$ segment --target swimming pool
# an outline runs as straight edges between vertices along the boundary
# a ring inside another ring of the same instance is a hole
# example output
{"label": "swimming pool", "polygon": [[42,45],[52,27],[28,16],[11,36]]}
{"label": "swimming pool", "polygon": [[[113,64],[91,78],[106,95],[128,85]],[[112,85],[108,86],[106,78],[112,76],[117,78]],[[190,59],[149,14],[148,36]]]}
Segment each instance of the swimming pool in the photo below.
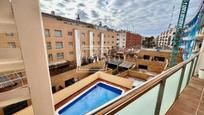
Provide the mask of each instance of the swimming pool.
{"label": "swimming pool", "polygon": [[120,88],[114,86],[106,83],[104,82],[97,82],[96,84],[89,88],[79,95],[69,102],[65,104],[65,105],[61,107],[57,110],[57,114],[62,115],[83,115],[100,108],[104,106],[105,106],[105,104],[109,103],[115,98],[121,95],[121,94],[125,91]]}

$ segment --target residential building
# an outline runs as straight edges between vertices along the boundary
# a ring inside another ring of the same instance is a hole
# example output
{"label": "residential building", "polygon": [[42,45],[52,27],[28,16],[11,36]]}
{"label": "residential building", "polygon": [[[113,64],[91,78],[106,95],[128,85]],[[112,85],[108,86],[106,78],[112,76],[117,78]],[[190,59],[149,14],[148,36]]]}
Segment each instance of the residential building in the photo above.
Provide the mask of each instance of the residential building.
{"label": "residential building", "polygon": [[[74,20],[59,16],[55,15],[54,13],[52,14],[42,13],[42,15],[44,30],[45,37],[46,39],[48,60],[50,65],[54,65],[62,63],[64,63],[67,61],[76,61],[77,54],[76,51],[76,45],[78,44],[80,48],[81,58],[83,57],[87,57],[95,55],[99,58],[103,55],[102,52],[101,48],[103,49],[103,53],[108,53],[108,49],[109,50],[114,46],[116,46],[117,33],[113,30],[106,27],[99,27],[92,24]],[[20,46],[18,38],[16,33],[8,32],[6,33],[0,33],[0,48],[20,48]],[[80,42],[76,44],[76,30],[79,30],[78,31]],[[92,38],[92,43],[90,42],[90,38]],[[91,45],[91,49],[90,51],[90,47]]]}
{"label": "residential building", "polygon": [[171,49],[172,48],[172,44],[173,36],[175,33],[176,29],[174,28],[169,28],[168,30],[163,32],[158,36],[157,37],[157,47],[159,47],[163,49]]}
{"label": "residential building", "polygon": [[128,49],[132,49],[132,48],[136,49],[140,49],[141,47],[141,42],[142,36],[141,35],[129,32],[126,32],[126,48]]}
{"label": "residential building", "polygon": [[126,31],[120,30],[122,31],[117,31],[117,44],[116,44],[118,48],[122,49],[125,48],[126,48]]}

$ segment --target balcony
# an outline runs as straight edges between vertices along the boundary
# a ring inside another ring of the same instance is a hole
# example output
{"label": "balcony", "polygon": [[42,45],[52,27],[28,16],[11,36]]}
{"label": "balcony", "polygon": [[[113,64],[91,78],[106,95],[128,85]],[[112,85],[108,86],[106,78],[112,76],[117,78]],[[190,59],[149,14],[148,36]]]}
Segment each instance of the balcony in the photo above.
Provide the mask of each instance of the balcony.
{"label": "balcony", "polygon": [[[174,67],[167,70],[158,75],[154,78],[147,82],[142,86],[138,88],[135,88],[130,91],[124,95],[124,96],[113,103],[107,106],[95,113],[96,114],[104,114],[113,115],[111,114],[123,115],[125,114],[132,115],[136,113],[140,115],[152,115],[154,114],[158,115],[170,114],[168,115],[177,114],[182,115],[180,111],[179,111],[177,111],[176,107],[181,106],[181,103],[187,103],[182,106],[188,106],[189,108],[188,103],[192,102],[194,97],[198,96],[197,97],[199,98],[203,89],[203,80],[201,80],[197,78],[192,77],[193,73],[194,73],[198,58],[199,54],[196,54],[189,59],[179,64]],[[189,87],[191,88],[190,90],[194,89],[193,93],[196,93],[192,96],[190,95],[192,95],[189,91]],[[194,103],[194,106],[198,106],[199,102],[198,101]],[[199,82],[201,85],[200,87],[198,83],[195,83],[195,81]],[[200,104],[200,108],[202,108],[204,104]],[[198,91],[194,90],[198,88]],[[181,111],[185,111],[186,110],[181,110]],[[148,108],[147,110],[147,106],[148,104]],[[192,114],[194,113],[190,113],[188,114]]]}

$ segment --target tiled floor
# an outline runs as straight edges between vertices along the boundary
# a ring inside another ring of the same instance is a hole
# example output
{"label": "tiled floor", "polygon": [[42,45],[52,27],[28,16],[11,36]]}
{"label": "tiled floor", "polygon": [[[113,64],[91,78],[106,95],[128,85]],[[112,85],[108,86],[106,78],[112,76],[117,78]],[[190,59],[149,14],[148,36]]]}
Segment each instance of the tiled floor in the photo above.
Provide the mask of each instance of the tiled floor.
{"label": "tiled floor", "polygon": [[193,77],[189,84],[184,90],[172,107],[167,113],[166,115],[204,115],[204,80],[203,80]]}

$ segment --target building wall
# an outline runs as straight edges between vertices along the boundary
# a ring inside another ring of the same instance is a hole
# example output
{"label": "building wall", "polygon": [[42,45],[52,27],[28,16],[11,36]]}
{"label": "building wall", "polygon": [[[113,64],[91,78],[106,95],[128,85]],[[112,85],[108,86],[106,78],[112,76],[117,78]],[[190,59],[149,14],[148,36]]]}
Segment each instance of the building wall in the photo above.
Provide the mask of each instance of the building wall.
{"label": "building wall", "polygon": [[161,33],[157,38],[157,43],[158,47],[162,48],[163,49],[171,49],[172,48],[172,44],[173,36],[176,30],[175,28],[172,28],[168,29],[168,30]]}
{"label": "building wall", "polygon": [[19,48],[20,46],[19,40],[16,33],[12,33],[8,32],[9,33],[0,33],[0,48],[9,48],[9,46],[10,48],[9,43],[15,43],[16,48]]}
{"label": "building wall", "polygon": [[[89,32],[94,32],[94,49],[93,53],[99,56],[100,52],[99,48],[101,45],[100,41],[101,37],[101,33],[104,33],[104,44],[105,48],[104,53],[106,53],[113,47],[111,46],[116,46],[116,42],[117,36],[116,32],[112,30],[106,29],[95,28],[93,25],[86,23],[82,22],[78,22],[74,20],[69,19],[57,16],[42,13],[43,23],[43,24],[46,34],[48,30],[49,32],[49,36],[45,35],[46,43],[48,45],[50,44],[51,48],[47,48],[48,58],[50,64],[61,62],[68,60],[70,61],[74,61],[76,60],[75,47],[75,41],[74,36],[75,38],[74,31],[75,29],[80,30],[80,39],[81,51],[82,57],[88,57],[89,55],[89,51],[87,48],[85,49],[82,47],[89,47]],[[4,33],[0,33],[0,48],[7,48],[9,47],[9,43],[14,46],[15,43],[15,47],[12,48],[20,48],[20,46],[18,38],[16,33],[12,33],[8,34]],[[63,48],[57,49],[56,47],[57,42],[62,43]],[[61,31],[61,35],[60,37],[56,37],[55,32],[57,30]],[[63,53],[63,58],[57,58],[57,53]]]}
{"label": "building wall", "polygon": [[126,48],[126,32],[124,31],[118,31],[117,34],[117,44],[116,44],[118,48]]}
{"label": "building wall", "polygon": [[142,37],[140,35],[131,33],[130,32],[126,32],[126,48],[130,49],[133,48],[140,49],[141,47],[141,39]]}

